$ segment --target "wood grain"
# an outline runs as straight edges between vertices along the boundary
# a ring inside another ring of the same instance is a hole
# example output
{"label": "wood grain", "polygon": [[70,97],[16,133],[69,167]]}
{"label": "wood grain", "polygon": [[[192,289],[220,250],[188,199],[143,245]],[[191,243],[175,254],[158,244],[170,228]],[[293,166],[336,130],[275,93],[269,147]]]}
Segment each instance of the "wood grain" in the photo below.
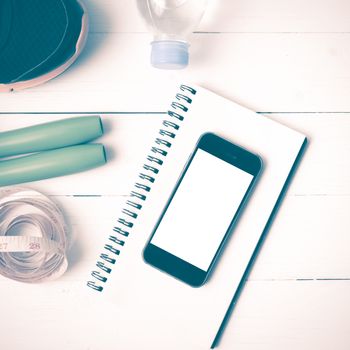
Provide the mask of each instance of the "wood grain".
{"label": "wood grain", "polygon": [[[276,33],[281,32],[303,33],[307,32],[328,33],[341,32],[339,33],[350,32],[350,26],[347,15],[350,11],[350,3],[346,0],[337,0],[333,1],[327,0],[310,0],[306,2],[301,0],[290,1],[268,0],[262,2],[258,0],[239,1],[223,0],[210,0],[207,10],[202,21],[198,27],[197,32],[215,32],[219,33],[242,32]],[[90,13],[97,14],[91,17],[90,32],[139,33],[146,32],[147,29],[140,16],[137,6],[137,1],[123,0],[116,1],[112,0],[101,0],[97,2],[92,0],[84,0]]]}
{"label": "wood grain", "polygon": [[[350,340],[350,302],[349,212],[350,202],[350,95],[349,63],[350,59],[350,2],[346,0],[285,0],[245,1],[211,0],[203,21],[191,36],[191,59],[189,67],[182,71],[163,71],[154,69],[149,65],[150,42],[152,38],[139,15],[135,0],[84,0],[90,15],[90,32],[86,48],[78,60],[66,73],[46,84],[26,91],[0,95],[0,131],[84,113],[102,113],[107,132],[100,141],[107,145],[110,167],[84,173],[84,181],[77,175],[33,183],[31,187],[47,193],[64,209],[72,234],[72,245],[69,255],[70,268],[60,280],[42,285],[26,285],[0,278],[2,295],[0,299],[1,321],[0,348],[8,350],[26,349],[116,349],[115,326],[112,312],[106,311],[109,306],[85,298],[83,285],[126,196],[133,176],[137,171],[172,96],[172,87],[180,81],[192,81],[306,134],[311,141],[302,162],[263,246],[220,344],[221,349],[257,350],[288,349],[348,350]],[[93,181],[100,176],[108,181]]]}
{"label": "wood grain", "polygon": [[190,66],[183,71],[166,71],[152,68],[149,62],[150,48],[148,35],[140,33],[92,33],[89,38],[86,49],[76,63],[64,74],[46,84],[30,90],[0,95],[0,105],[3,112],[130,112],[161,112],[166,110],[174,86],[180,81],[193,81],[252,109],[262,112],[350,112],[348,63],[350,59],[350,33],[307,33],[302,35],[297,33],[203,33],[194,34],[192,40]]}

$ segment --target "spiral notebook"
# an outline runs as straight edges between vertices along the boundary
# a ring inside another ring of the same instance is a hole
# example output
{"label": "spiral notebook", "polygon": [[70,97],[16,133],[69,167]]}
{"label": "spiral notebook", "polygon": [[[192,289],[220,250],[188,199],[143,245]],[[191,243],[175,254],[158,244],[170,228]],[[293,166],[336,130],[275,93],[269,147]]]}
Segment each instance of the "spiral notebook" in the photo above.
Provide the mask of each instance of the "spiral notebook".
{"label": "spiral notebook", "polygon": [[[120,349],[207,349],[217,346],[227,321],[240,292],[259,247],[276,211],[306,144],[306,137],[300,133],[238,105],[203,88],[193,85],[179,85],[166,117],[156,134],[135,182],[115,224],[106,236],[106,243],[87,284],[93,294],[110,302],[108,312],[115,314],[115,335],[116,343]],[[201,288],[192,288],[144,263],[142,256],[142,251],[163,208],[186,162],[198,139],[204,132],[213,132],[261,156],[264,163],[264,170],[254,191],[226,247],[210,280]]]}

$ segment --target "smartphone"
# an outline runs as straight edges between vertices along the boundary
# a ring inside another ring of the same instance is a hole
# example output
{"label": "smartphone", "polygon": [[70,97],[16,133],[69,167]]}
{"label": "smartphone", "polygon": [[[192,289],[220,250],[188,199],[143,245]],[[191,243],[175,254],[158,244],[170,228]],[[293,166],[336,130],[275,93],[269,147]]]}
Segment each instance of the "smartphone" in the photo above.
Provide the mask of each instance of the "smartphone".
{"label": "smartphone", "polygon": [[205,283],[217,260],[245,204],[262,168],[262,161],[260,157],[212,133],[207,133],[201,136],[184,169],[161,215],[143,252],[144,260],[155,267],[194,287],[200,287]]}

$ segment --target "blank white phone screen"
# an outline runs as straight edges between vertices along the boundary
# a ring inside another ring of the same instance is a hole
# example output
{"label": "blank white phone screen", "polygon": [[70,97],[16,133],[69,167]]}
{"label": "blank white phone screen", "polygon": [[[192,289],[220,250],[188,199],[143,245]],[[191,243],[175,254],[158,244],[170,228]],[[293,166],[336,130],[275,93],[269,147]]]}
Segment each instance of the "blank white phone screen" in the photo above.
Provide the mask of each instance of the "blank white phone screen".
{"label": "blank white phone screen", "polygon": [[191,163],[163,217],[150,243],[195,266],[203,271],[207,271],[214,256],[249,186],[253,179],[252,175],[199,148]]}

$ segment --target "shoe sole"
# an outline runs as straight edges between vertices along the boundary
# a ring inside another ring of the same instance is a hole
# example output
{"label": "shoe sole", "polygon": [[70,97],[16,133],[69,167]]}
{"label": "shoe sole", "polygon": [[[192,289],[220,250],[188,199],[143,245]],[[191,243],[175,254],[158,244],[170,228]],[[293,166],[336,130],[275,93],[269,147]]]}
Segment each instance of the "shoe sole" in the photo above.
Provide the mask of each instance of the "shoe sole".
{"label": "shoe sole", "polygon": [[76,50],[73,56],[69,59],[63,64],[55,69],[47,73],[35,78],[29,80],[23,81],[7,84],[0,84],[0,92],[9,92],[18,91],[40,85],[56,77],[61,74],[66,70],[73,64],[80,54],[84,47],[87,39],[89,24],[88,17],[85,5],[81,1],[77,1],[83,10],[82,23],[82,27],[76,46]]}

